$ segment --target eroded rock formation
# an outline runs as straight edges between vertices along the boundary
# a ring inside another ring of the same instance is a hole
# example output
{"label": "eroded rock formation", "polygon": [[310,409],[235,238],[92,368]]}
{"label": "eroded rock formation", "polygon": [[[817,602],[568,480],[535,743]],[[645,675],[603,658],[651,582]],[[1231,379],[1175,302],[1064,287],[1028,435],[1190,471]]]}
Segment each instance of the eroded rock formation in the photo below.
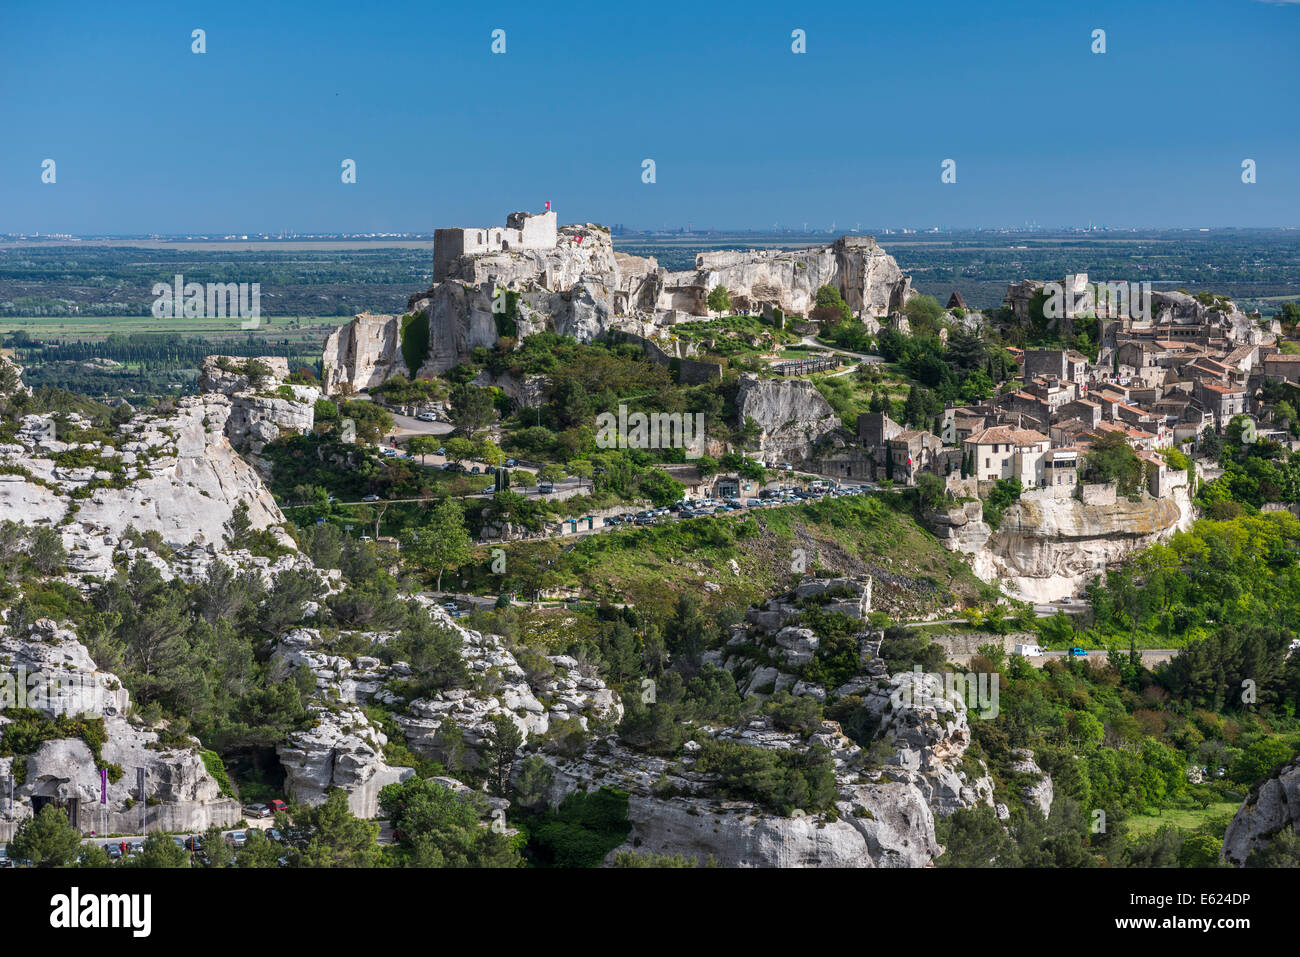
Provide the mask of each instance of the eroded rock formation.
{"label": "eroded rock formation", "polygon": [[802,462],[810,456],[814,443],[840,426],[832,408],[810,380],[798,379],[763,379],[752,373],[742,375],[736,401],[739,424],[743,425],[752,418],[760,431],[757,437],[759,457],[770,464],[777,462]]}
{"label": "eroded rock formation", "polygon": [[[146,821],[151,830],[202,830],[213,824],[229,825],[240,819],[239,803],[220,794],[220,786],[208,771],[196,745],[161,747],[157,732],[127,720],[131,697],[116,675],[99,670],[74,633],[43,618],[22,629],[22,635],[12,634],[7,624],[0,634],[0,674],[23,679],[23,704],[50,717],[81,714],[103,719],[105,736],[98,759],[82,738],[58,738],[42,741],[31,754],[0,758],[0,778],[7,778],[21,760],[13,811],[0,802],[0,841],[10,839],[20,821],[31,814],[32,799],[79,803],[81,829],[112,833],[139,833],[142,817],[138,802],[136,768],[145,769]],[[106,802],[102,804],[100,767],[112,769],[105,794]],[[0,709],[0,730],[11,720]]]}
{"label": "eroded rock formation", "polygon": [[1289,831],[1300,836],[1300,760],[1293,760],[1276,774],[1266,779],[1253,789],[1234,816],[1224,836],[1223,855],[1228,862],[1236,866],[1244,866],[1252,851],[1263,848],[1278,834]]}

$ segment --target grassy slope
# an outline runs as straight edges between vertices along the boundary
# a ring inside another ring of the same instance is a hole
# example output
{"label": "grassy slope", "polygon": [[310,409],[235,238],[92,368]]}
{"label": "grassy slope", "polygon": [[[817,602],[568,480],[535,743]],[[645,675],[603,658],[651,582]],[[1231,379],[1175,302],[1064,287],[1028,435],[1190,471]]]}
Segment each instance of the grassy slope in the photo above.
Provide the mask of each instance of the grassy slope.
{"label": "grassy slope", "polygon": [[[681,591],[693,588],[720,605],[762,603],[774,592],[802,576],[792,568],[802,548],[805,571],[842,575],[871,574],[875,576],[873,609],[896,615],[916,615],[939,610],[978,592],[980,584],[962,558],[944,548],[907,513],[896,495],[832,500],[642,529],[631,529],[586,537],[561,556],[557,571],[566,583],[584,586],[595,598],[667,609]],[[528,545],[510,547],[515,560],[529,561]],[[705,593],[705,581],[721,586],[717,593]],[[733,558],[740,570],[737,576],[728,565]]]}

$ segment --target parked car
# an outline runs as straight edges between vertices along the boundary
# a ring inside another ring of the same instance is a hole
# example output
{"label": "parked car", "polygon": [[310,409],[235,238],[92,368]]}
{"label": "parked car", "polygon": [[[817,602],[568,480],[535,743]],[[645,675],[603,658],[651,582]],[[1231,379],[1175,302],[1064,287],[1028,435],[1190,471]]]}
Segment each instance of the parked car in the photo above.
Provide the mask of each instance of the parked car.
{"label": "parked car", "polygon": [[519,464],[517,460],[513,458],[510,458],[505,461],[505,466],[511,468],[515,467]]}
{"label": "parked car", "polygon": [[242,847],[246,845],[248,841],[248,837],[247,832],[241,831],[234,831],[226,835],[226,841],[234,847]]}
{"label": "parked car", "polygon": [[421,421],[426,422],[436,422],[438,419],[436,414],[431,412],[424,412],[419,414],[416,418]]}
{"label": "parked car", "polygon": [[361,501],[368,502],[375,502],[380,500],[380,496],[376,494],[370,494],[363,497]]}
{"label": "parked car", "polygon": [[1087,657],[1089,653],[1088,651],[1080,647],[1071,647],[1068,652],[1068,657]]}
{"label": "parked car", "polygon": [[266,831],[266,835],[269,840],[279,843],[283,843],[284,839],[284,835],[277,828],[272,828]]}
{"label": "parked car", "polygon": [[183,845],[185,849],[196,853],[202,851],[203,846],[201,837],[196,835],[186,839]]}
{"label": "parked car", "polygon": [[547,495],[554,493],[554,485],[550,482],[540,482],[537,486],[538,494]]}
{"label": "parked car", "polygon": [[265,803],[266,805],[272,812],[288,812],[288,805],[282,799],[273,799]]}
{"label": "parked car", "polygon": [[260,804],[247,805],[243,810],[244,816],[248,818],[259,819],[270,817],[272,812],[266,805]]}
{"label": "parked car", "polygon": [[104,845],[104,849],[110,860],[119,860],[123,856],[120,843],[108,843]]}

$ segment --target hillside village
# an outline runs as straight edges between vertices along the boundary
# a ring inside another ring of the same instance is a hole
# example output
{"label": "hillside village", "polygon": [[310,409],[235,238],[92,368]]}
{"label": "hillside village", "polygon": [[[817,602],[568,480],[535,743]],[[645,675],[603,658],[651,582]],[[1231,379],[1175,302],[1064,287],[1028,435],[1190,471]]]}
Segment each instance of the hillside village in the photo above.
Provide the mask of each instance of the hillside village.
{"label": "hillside village", "polygon": [[[1262,320],[1209,293],[1152,292],[1150,318],[1110,317],[1085,308],[1052,318],[1046,282],[1013,282],[1002,309],[984,313],[925,297],[874,239],[852,236],[803,250],[703,253],[687,272],[616,252],[603,226],[559,226],[552,212],[510,214],[504,228],[438,230],[431,288],[413,294],[405,316],[360,315],[328,337],[319,367],[292,369],[284,357],[207,356],[194,395],[137,408],[24,385],[18,365],[0,362],[0,564],[6,589],[0,665],[57,691],[0,713],[0,777],[13,785],[0,820],[10,859],[45,851],[38,830],[103,866],[123,855],[158,866],[854,866],[1140,866],[1161,858],[1201,867],[1291,860],[1299,661],[1292,639],[1299,594],[1295,318]],[[1168,840],[1137,827],[1166,808],[1199,806],[1205,820]],[[1245,675],[1261,686],[1261,708],[1239,710],[1224,691]],[[625,426],[638,414],[669,439],[641,440]],[[1088,809],[1105,808],[1118,825],[1104,834],[1089,829]],[[599,417],[619,423],[618,442],[600,439]],[[699,417],[703,439],[692,449],[682,425]],[[1078,274],[1063,283],[1074,294],[1094,289]]]}

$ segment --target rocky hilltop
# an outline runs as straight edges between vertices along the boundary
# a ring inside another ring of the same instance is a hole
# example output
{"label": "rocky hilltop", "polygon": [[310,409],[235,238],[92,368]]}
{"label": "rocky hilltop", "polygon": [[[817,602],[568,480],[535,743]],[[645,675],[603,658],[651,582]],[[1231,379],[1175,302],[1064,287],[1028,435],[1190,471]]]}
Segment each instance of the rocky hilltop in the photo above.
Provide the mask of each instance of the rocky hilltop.
{"label": "rocky hilltop", "polygon": [[699,254],[695,271],[666,272],[659,304],[696,315],[706,314],[708,293],[719,284],[726,287],[737,310],[755,312],[776,308],[788,314],[807,315],[815,305],[816,290],[825,284],[839,289],[849,309],[865,318],[881,318],[899,310],[912,295],[910,279],[872,237],[842,236],[830,245],[793,250],[725,251]]}
{"label": "rocky hilltop", "polygon": [[[435,248],[435,281],[427,290],[410,296],[409,309],[427,329],[427,349],[418,362],[417,375],[438,374],[466,360],[476,346],[491,347],[504,336],[520,340],[534,332],[553,331],[587,343],[616,328],[647,336],[675,322],[709,316],[706,298],[715,285],[726,285],[736,309],[753,312],[775,309],[804,316],[811,310],[819,285],[838,287],[851,309],[866,318],[881,317],[899,309],[911,295],[910,279],[872,238],[846,236],[829,245],[797,250],[735,251],[700,254],[695,270],[667,271],[651,258],[616,253],[608,229],[590,223],[554,228],[554,241],[511,246],[508,242],[464,247],[464,230],[438,230],[436,243],[446,243],[443,233],[458,234],[456,249]],[[410,368],[402,352],[402,317],[363,314],[328,338],[324,351],[324,387],[330,394],[342,387],[365,389]]]}

